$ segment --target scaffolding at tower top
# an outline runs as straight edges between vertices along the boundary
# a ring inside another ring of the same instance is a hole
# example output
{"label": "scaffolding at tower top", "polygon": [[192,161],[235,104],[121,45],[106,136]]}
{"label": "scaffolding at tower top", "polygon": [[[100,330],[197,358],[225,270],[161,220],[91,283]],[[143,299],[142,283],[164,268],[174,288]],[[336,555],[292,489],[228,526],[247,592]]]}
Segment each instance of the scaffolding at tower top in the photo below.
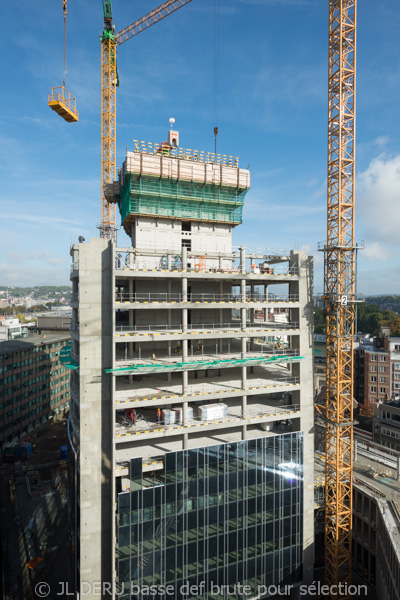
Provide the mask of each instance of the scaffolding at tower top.
{"label": "scaffolding at tower top", "polygon": [[105,195],[108,201],[118,203],[122,224],[127,229],[137,216],[159,217],[182,220],[218,222],[235,226],[242,222],[242,210],[245,196],[250,186],[250,172],[246,169],[239,169],[238,157],[224,155],[170,146],[167,142],[156,144],[135,140],[135,148],[133,152],[127,152],[126,158],[119,172],[119,180],[105,187]]}

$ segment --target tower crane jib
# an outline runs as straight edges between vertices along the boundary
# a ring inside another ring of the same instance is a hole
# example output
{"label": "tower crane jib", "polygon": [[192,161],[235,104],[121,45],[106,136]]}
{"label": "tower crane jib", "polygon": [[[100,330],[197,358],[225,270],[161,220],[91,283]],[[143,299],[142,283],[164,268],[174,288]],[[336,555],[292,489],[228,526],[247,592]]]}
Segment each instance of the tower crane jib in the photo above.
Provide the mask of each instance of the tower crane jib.
{"label": "tower crane jib", "polygon": [[104,24],[104,29],[100,38],[101,44],[101,212],[100,237],[116,241],[116,215],[115,204],[111,204],[105,197],[104,192],[105,185],[115,180],[116,173],[116,88],[119,84],[116,56],[117,46],[140,33],[192,1],[190,0],[168,0],[161,5],[116,34],[113,21],[111,0],[102,0],[103,4]]}

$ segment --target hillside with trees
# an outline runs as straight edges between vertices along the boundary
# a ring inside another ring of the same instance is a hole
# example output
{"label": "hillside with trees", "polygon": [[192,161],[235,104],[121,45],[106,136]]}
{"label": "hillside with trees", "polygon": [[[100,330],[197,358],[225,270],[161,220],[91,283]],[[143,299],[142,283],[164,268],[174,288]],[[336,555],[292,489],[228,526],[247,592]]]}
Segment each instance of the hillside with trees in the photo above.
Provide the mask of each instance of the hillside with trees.
{"label": "hillside with trees", "polygon": [[[357,305],[357,324],[356,328],[358,333],[377,335],[381,326],[390,327],[392,336],[400,336],[400,317],[398,313],[393,310],[386,309],[382,309],[383,301],[380,305],[376,303],[369,303],[367,298],[365,302]],[[325,319],[324,310],[319,307],[314,307],[314,329],[315,333],[325,333]],[[394,298],[400,299],[400,297],[395,296]]]}

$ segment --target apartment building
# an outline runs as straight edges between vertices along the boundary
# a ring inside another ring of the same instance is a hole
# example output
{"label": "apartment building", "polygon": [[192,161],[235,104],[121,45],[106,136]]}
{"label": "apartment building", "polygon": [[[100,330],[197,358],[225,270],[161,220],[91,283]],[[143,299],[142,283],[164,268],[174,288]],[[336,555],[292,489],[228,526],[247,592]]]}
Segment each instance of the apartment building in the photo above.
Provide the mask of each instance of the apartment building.
{"label": "apartment building", "polygon": [[53,418],[57,418],[67,412],[69,405],[69,371],[59,361],[59,355],[62,348],[67,344],[70,337],[69,333],[64,335],[50,335],[42,336],[34,335],[24,338],[0,342],[0,444],[13,441],[26,434],[35,427]]}
{"label": "apartment building", "polygon": [[71,568],[76,590],[89,589],[93,582],[113,582],[109,597],[142,598],[145,586],[154,586],[155,598],[164,598],[160,586],[172,586],[175,599],[237,598],[227,586],[250,585],[248,598],[260,598],[266,585],[297,585],[312,578],[313,558],[313,310],[312,259],[300,250],[281,253],[255,252],[232,248],[232,229],[241,223],[245,195],[250,186],[250,173],[238,167],[238,158],[181,149],[172,143],[158,145],[136,142],[134,152],[128,152],[118,178],[108,191],[110,201],[117,201],[123,226],[132,241],[129,247],[117,247],[109,240],[95,239],[72,246],[71,407],[68,430],[73,459],[70,465]]}
{"label": "apartment building", "polygon": [[383,347],[381,338],[362,338],[359,342],[354,351],[355,358],[354,367],[355,365],[354,375],[355,379],[354,392],[355,398],[359,404],[359,410],[361,415],[366,416],[373,416],[376,403],[390,398],[391,389],[390,380],[391,360],[390,353]]}

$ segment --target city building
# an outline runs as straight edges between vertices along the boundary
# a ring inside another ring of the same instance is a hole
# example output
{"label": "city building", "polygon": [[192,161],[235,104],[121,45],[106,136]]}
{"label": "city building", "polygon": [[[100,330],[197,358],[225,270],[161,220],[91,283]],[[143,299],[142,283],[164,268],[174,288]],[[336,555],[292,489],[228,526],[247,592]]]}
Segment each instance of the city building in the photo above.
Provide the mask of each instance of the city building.
{"label": "city building", "polygon": [[0,443],[3,448],[5,443],[14,441],[30,432],[33,428],[51,419],[55,419],[67,412],[69,405],[69,371],[59,361],[59,354],[70,338],[69,333],[43,336],[34,335],[21,339],[16,339],[0,342]]}
{"label": "city building", "polygon": [[37,317],[37,321],[36,325],[37,329],[40,333],[56,333],[62,331],[69,331],[71,326],[72,312],[70,308],[70,314],[63,315],[63,314],[40,315]]}
{"label": "city building", "polygon": [[358,337],[358,342],[355,346],[354,351],[354,396],[359,405],[360,415],[373,417],[376,403],[390,398],[391,391],[390,378],[390,374],[391,368],[390,363],[391,359],[390,352],[383,346],[382,337],[371,338],[370,336]]}
{"label": "city building", "polygon": [[390,337],[390,327],[381,327],[379,335],[375,337],[368,335],[358,335],[354,351],[354,395],[359,404],[361,415],[374,417],[376,404],[390,400],[400,399],[400,337]]}
{"label": "city building", "polygon": [[118,179],[106,192],[110,200],[118,202],[122,225],[131,238],[131,246],[121,248],[105,238],[72,245],[71,408],[68,428],[72,460],[70,464],[71,565],[76,589],[89,589],[95,581],[116,583],[120,599],[142,598],[146,586],[155,586],[153,598],[165,598],[158,586],[172,586],[174,599],[237,598],[226,586],[248,585],[247,599],[261,597],[266,585],[297,585],[313,578],[313,338],[313,260],[302,251],[282,253],[251,253],[232,249],[232,229],[241,223],[244,198],[250,184],[250,173],[239,167],[237,158],[176,148],[172,142],[158,145],[136,142],[134,152],[128,152]]}
{"label": "city building", "polygon": [[390,355],[390,367],[389,371],[390,375],[390,397],[393,399],[400,399],[400,337],[391,337],[391,331],[389,327],[382,327],[380,334],[384,348]]}
{"label": "city building", "polygon": [[385,400],[375,405],[375,412],[373,422],[373,431],[374,441],[379,444],[386,447],[400,452],[400,400],[396,399],[397,400]]}
{"label": "city building", "polygon": [[[354,597],[361,598],[375,598],[379,600],[397,600],[400,596],[400,451],[386,449],[370,440],[362,432],[359,436],[356,432],[354,436],[353,471],[353,512],[352,535],[352,585],[362,586]],[[325,465],[317,450],[315,468],[315,506],[316,564],[323,564],[324,548],[324,495]],[[320,451],[324,449],[324,425],[316,423],[315,428],[316,449]]]}
{"label": "city building", "polygon": [[0,323],[0,342],[27,337],[28,333],[28,328],[25,323],[21,323],[18,318],[9,317],[3,319]]}

